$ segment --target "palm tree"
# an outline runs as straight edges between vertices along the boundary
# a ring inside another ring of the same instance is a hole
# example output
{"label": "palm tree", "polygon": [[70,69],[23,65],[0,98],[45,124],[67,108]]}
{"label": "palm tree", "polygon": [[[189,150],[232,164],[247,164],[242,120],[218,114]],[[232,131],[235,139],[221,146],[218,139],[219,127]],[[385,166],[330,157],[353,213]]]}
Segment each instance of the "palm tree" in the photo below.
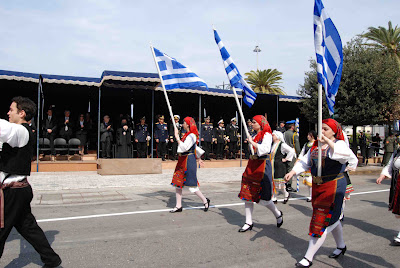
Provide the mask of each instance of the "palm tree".
{"label": "palm tree", "polygon": [[282,77],[282,73],[275,69],[268,69],[266,70],[259,70],[255,71],[253,70],[244,74],[247,76],[245,79],[251,86],[254,91],[257,92],[270,94],[281,95],[286,95],[282,88],[279,84],[281,83]]}
{"label": "palm tree", "polygon": [[373,27],[368,27],[368,32],[360,36],[372,42],[365,44],[377,48],[383,52],[383,53],[395,58],[400,67],[400,29],[397,25],[394,29],[390,20],[388,23],[388,29],[381,26],[377,28]]}

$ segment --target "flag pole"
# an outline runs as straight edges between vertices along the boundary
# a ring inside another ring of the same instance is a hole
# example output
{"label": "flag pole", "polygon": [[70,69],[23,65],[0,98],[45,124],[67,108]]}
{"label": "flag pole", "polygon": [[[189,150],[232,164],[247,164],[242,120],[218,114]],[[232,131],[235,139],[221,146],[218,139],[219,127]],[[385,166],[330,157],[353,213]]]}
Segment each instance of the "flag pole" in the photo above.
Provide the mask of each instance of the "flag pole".
{"label": "flag pole", "polygon": [[[322,138],[322,84],[318,83],[318,137],[320,141]],[[322,165],[322,150],[321,143],[319,140],[318,145],[318,174],[316,174],[320,177],[322,173],[321,167]]]}
{"label": "flag pole", "polygon": [[[246,133],[247,137],[251,137],[250,136],[245,119],[245,118],[242,111],[238,98],[236,91],[236,90],[233,86],[232,88],[239,113],[241,117],[242,124]],[[249,142],[250,151],[251,149],[251,154],[254,155],[254,151],[253,147]]]}
{"label": "flag pole", "polygon": [[150,46],[152,53],[155,64],[161,81],[161,86],[162,84],[164,94],[167,104],[168,109],[170,114],[171,120],[174,127],[174,134],[177,130],[177,129],[176,125],[173,120],[174,120],[173,114],[172,112],[172,108],[170,104],[168,96],[164,85],[161,73],[157,62],[156,59],[153,47],[150,43]]}

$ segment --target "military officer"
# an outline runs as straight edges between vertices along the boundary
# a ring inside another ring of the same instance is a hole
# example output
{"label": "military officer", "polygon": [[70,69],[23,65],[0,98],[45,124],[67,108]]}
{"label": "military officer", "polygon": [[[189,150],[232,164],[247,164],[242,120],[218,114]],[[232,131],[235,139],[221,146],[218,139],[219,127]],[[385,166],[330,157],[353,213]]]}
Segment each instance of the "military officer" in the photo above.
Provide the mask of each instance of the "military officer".
{"label": "military officer", "polygon": [[171,143],[171,147],[172,151],[171,160],[173,160],[177,159],[177,152],[178,144],[176,140],[174,132],[174,128],[173,124],[175,124],[179,134],[179,137],[181,137],[181,135],[182,125],[179,123],[180,117],[179,115],[174,115],[174,123],[171,123],[170,125],[169,134],[169,138]]}
{"label": "military officer", "polygon": [[227,131],[226,129],[227,135],[227,140],[229,148],[229,158],[232,159],[236,159],[236,153],[238,150],[237,146],[238,140],[240,137],[239,131],[239,127],[237,126],[237,122],[235,117],[231,119],[231,123],[227,126]]}
{"label": "military officer", "polygon": [[157,145],[157,154],[158,158],[162,158],[162,161],[165,161],[165,157],[167,152],[166,145],[167,147],[168,137],[168,127],[166,123],[164,121],[164,116],[162,115],[158,117],[158,121],[155,125],[154,137]]}
{"label": "military officer", "polygon": [[224,122],[221,118],[218,123],[218,127],[214,129],[214,140],[216,144],[216,159],[223,159],[223,156],[226,138],[225,133]]}
{"label": "military officer", "polygon": [[[245,159],[249,159],[249,156],[250,152],[248,140],[247,137],[247,135],[244,130],[243,133],[243,148],[245,155]],[[255,136],[255,133],[252,127],[252,122],[249,118],[247,121],[247,125],[250,136],[253,137]]]}
{"label": "military officer", "polygon": [[148,143],[150,139],[150,135],[148,130],[148,126],[145,122],[146,119],[144,115],[140,120],[140,123],[136,125],[135,132],[135,140],[137,147],[137,151],[139,159],[140,158],[147,158],[148,148]]}
{"label": "military officer", "polygon": [[383,167],[384,166],[388,163],[393,153],[397,148],[397,143],[395,135],[391,132],[389,132],[389,136],[384,140],[384,155],[382,163]]}
{"label": "military officer", "polygon": [[[301,150],[298,134],[295,131],[295,120],[291,120],[286,122],[286,126],[287,130],[284,134],[284,139],[286,143],[287,144],[291,147],[295,149],[296,154],[292,161],[288,164],[288,169],[287,173],[291,171],[296,161],[298,155],[300,154]],[[295,192],[295,191],[292,187],[292,181],[293,177],[287,182],[286,186],[286,190],[289,192]]]}
{"label": "military officer", "polygon": [[214,134],[213,124],[210,121],[210,116],[209,116],[205,118],[205,122],[203,124],[202,122],[201,131],[201,142],[203,147],[205,151],[205,160],[210,160],[209,153],[210,155],[211,149],[211,145],[213,140]]}

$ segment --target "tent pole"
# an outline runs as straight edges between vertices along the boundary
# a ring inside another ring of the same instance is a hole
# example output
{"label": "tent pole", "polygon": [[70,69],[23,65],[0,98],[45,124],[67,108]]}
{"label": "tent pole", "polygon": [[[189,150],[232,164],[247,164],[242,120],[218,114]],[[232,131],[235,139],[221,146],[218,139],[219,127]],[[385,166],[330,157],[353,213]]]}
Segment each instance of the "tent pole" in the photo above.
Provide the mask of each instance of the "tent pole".
{"label": "tent pole", "polygon": [[99,92],[98,109],[98,133],[97,150],[97,157],[99,160],[100,156],[100,128],[101,120],[100,122],[101,118],[100,120],[101,114],[101,84],[99,88]]}
{"label": "tent pole", "polygon": [[152,120],[152,129],[151,146],[151,158],[153,158],[153,152],[154,154],[153,150],[154,146],[153,140],[154,142],[154,93],[155,95],[154,90],[156,89],[153,89],[152,92],[152,118],[151,116]]}

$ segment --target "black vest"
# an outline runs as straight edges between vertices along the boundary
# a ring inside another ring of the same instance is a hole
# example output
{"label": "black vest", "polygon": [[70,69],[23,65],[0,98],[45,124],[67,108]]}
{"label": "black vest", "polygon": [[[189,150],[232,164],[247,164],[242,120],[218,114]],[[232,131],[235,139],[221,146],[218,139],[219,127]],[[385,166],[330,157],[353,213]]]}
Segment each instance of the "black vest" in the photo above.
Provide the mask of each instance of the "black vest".
{"label": "black vest", "polygon": [[286,157],[286,155],[282,154],[281,149],[282,142],[281,142],[276,150],[276,152],[274,158],[274,178],[282,178],[286,175],[287,171],[287,162],[282,162],[282,159]]}
{"label": "black vest", "polygon": [[30,126],[26,123],[21,124],[28,130],[29,134],[29,140],[27,144],[23,147],[19,148],[17,147],[13,148],[7,143],[3,143],[2,151],[0,154],[0,171],[14,175],[24,175],[29,176],[31,171],[31,164],[34,148],[33,149],[34,140],[34,136]]}

